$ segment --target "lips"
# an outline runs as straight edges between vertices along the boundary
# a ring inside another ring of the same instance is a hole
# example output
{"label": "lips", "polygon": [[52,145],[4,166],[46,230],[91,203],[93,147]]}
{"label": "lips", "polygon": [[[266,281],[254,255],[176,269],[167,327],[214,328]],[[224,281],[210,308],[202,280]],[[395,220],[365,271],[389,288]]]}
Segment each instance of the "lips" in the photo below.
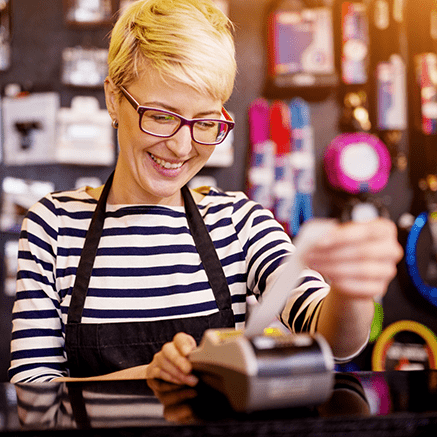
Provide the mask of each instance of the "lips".
{"label": "lips", "polygon": [[184,163],[184,162],[173,163],[169,162],[157,157],[150,153],[149,154],[153,161],[162,167],[166,169],[177,169],[181,168]]}

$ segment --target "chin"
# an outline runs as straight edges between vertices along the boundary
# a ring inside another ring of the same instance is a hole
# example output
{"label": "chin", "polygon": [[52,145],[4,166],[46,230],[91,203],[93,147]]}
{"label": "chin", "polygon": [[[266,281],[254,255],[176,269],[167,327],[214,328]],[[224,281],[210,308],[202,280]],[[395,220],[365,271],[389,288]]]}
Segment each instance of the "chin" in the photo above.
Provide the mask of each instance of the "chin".
{"label": "chin", "polygon": [[169,204],[179,206],[177,205],[182,205],[181,201],[180,190],[184,184],[181,185],[179,184],[176,186],[172,184],[172,187],[160,186],[154,186],[152,189],[148,190],[150,196],[156,199],[157,203]]}

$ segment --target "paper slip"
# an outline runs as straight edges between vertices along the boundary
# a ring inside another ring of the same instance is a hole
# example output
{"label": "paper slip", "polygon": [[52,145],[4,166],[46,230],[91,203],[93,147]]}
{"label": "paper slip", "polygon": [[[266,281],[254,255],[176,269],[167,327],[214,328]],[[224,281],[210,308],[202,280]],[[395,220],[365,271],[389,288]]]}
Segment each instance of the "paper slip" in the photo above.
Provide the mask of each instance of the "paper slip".
{"label": "paper slip", "polygon": [[333,229],[339,223],[335,220],[331,219],[315,219],[304,223],[294,241],[295,251],[284,260],[288,265],[277,278],[271,289],[262,299],[260,304],[256,306],[249,318],[244,334],[247,337],[252,337],[263,334],[264,329],[271,323],[282,310],[291,295],[291,291],[297,286],[301,273],[304,268],[301,259],[303,254],[322,237]]}

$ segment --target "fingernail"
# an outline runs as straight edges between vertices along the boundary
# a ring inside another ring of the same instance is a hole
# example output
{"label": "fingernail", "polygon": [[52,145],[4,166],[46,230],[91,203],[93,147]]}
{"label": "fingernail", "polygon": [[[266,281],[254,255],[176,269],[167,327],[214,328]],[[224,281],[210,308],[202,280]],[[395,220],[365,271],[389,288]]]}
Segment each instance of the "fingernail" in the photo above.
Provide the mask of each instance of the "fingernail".
{"label": "fingernail", "polygon": [[193,386],[197,385],[199,381],[199,379],[193,375],[188,375],[186,379],[188,385]]}

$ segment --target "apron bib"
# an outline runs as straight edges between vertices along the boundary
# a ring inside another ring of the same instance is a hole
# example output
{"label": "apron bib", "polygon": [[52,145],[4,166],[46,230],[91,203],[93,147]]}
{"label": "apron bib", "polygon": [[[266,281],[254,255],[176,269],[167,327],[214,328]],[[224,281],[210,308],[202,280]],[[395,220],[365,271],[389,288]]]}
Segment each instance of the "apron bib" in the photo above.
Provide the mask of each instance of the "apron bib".
{"label": "apron bib", "polygon": [[165,343],[171,341],[176,333],[183,332],[190,334],[199,343],[206,329],[215,328],[235,327],[235,323],[230,292],[222,267],[204,222],[188,188],[184,185],[182,192],[188,224],[217,303],[219,312],[212,315],[159,321],[88,324],[81,323],[82,314],[98,246],[103,229],[107,198],[112,184],[113,172],[105,185],[92,218],[82,252],[77,271],[68,314],[65,345],[71,377],[84,377],[100,375],[151,362],[155,353],[159,351]]}

